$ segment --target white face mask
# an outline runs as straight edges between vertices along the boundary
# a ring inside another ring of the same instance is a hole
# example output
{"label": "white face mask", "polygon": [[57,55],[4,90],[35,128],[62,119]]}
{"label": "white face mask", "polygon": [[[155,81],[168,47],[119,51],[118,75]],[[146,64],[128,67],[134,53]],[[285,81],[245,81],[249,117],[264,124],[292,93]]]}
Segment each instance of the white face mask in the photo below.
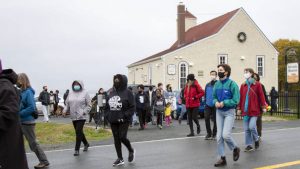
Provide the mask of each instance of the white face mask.
{"label": "white face mask", "polygon": [[210,76],[211,80],[216,80],[217,77],[212,75]]}
{"label": "white face mask", "polygon": [[249,79],[251,77],[251,73],[247,72],[248,73],[244,73],[244,77],[245,79]]}

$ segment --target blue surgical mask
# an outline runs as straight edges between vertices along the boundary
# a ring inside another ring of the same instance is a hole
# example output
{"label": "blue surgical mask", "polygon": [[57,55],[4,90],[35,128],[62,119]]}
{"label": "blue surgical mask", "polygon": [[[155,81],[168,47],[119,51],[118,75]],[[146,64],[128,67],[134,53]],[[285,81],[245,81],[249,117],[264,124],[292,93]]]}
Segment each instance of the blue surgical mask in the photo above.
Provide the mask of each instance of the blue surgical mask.
{"label": "blue surgical mask", "polygon": [[81,90],[81,86],[79,85],[74,85],[73,87],[74,91],[80,91]]}

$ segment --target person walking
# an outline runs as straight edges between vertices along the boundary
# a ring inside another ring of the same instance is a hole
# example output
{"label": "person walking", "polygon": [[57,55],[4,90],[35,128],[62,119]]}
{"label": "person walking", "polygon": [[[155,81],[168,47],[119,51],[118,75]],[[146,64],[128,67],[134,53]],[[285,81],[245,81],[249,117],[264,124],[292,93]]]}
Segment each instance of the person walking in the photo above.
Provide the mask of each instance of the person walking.
{"label": "person walking", "polygon": [[[164,94],[164,96],[166,100],[166,102],[171,104],[171,116],[174,120],[176,118],[175,115],[177,115],[173,112],[175,112],[177,108],[176,101],[176,97],[174,92],[173,92],[171,84],[168,84],[166,87],[167,90],[166,91]],[[172,124],[172,121],[171,122]]]}
{"label": "person walking", "polygon": [[160,89],[157,89],[156,92],[156,99],[155,99],[153,104],[153,108],[157,117],[156,123],[157,121],[157,127],[160,129],[162,129],[162,125],[164,110],[165,112],[166,103],[164,98],[161,93]]}
{"label": "person walking", "polygon": [[234,124],[236,108],[239,102],[240,97],[238,85],[234,81],[230,79],[231,71],[231,67],[226,64],[219,64],[218,67],[218,73],[219,81],[216,82],[213,91],[213,101],[216,108],[217,133],[217,148],[218,156],[219,160],[214,164],[215,167],[219,167],[227,165],[225,154],[225,142],[232,152],[233,150],[233,161],[238,161],[240,154],[240,150],[232,136],[232,129]]}
{"label": "person walking", "polygon": [[118,158],[113,164],[113,166],[117,166],[124,165],[124,162],[122,154],[122,143],[125,145],[129,152],[128,160],[130,163],[134,161],[135,157],[135,151],[132,147],[130,142],[127,137],[127,134],[130,122],[135,109],[135,104],[134,97],[131,91],[127,89],[128,81],[125,75],[118,74],[113,77],[113,87],[111,91],[108,95],[106,107],[107,111],[106,112],[106,116],[111,126],[112,131],[114,139],[115,148],[117,153]]}
{"label": "person walking", "polygon": [[54,113],[56,116],[60,113],[57,113],[58,106],[60,98],[59,100],[59,90],[56,90],[54,94]]}
{"label": "person walking", "polygon": [[259,149],[259,139],[257,131],[256,124],[257,119],[261,114],[261,108],[265,113],[266,111],[266,103],[265,98],[261,84],[257,81],[254,80],[254,72],[252,68],[246,68],[244,71],[244,78],[247,80],[241,85],[240,90],[240,102],[237,107],[238,111],[242,111],[244,129],[245,133],[245,143],[246,145],[245,152],[249,152],[254,150],[253,147],[253,143],[255,143],[255,149]]}
{"label": "person walking", "polygon": [[184,96],[186,101],[186,105],[188,113],[188,117],[190,129],[190,134],[187,135],[187,137],[191,137],[195,135],[194,133],[193,122],[193,121],[196,123],[197,127],[197,134],[200,134],[200,130],[201,131],[199,122],[198,117],[198,109],[200,105],[200,99],[204,96],[204,92],[203,90],[196,79],[195,78],[194,74],[190,74],[186,77],[188,81],[186,86],[185,87]]}
{"label": "person walking", "polygon": [[49,122],[49,111],[50,97],[49,93],[46,91],[48,90],[47,86],[43,86],[43,90],[40,94],[38,99],[42,104],[42,109],[44,117],[44,122]]}
{"label": "person walking", "polygon": [[32,88],[28,77],[25,73],[21,73],[19,74],[18,75],[18,80],[17,85],[21,90],[21,99],[19,115],[21,119],[21,126],[23,134],[28,142],[30,148],[36,155],[39,161],[38,165],[34,166],[34,168],[39,169],[49,166],[49,162],[44,152],[37,141],[35,131],[35,120],[32,114],[36,111],[36,109],[34,97],[35,92],[33,88]]}
{"label": "person walking", "polygon": [[66,103],[65,103],[67,98],[69,94],[69,89],[67,89],[63,96],[64,101],[64,105],[66,105]]}
{"label": "person walking", "polygon": [[79,152],[81,143],[82,141],[84,145],[84,147],[83,151],[85,152],[88,151],[89,144],[87,140],[83,131],[83,128],[87,118],[87,116],[91,109],[91,101],[90,97],[88,93],[84,88],[84,85],[82,81],[76,80],[72,83],[72,90],[69,94],[66,101],[66,105],[64,109],[64,115],[66,112],[70,112],[71,117],[72,121],[76,134],[76,140],[74,156],[79,156]]}
{"label": "person walking", "polygon": [[[182,120],[184,116],[187,112],[186,107],[186,102],[184,96],[184,88],[185,90],[184,86],[181,90],[180,94],[181,104],[181,109],[180,114],[178,118],[179,125],[180,123],[181,125]],[[188,115],[187,118],[187,123],[189,126],[188,119]]]}
{"label": "person walking", "polygon": [[16,73],[11,69],[2,70],[1,59],[0,62],[0,120],[0,146],[1,144],[0,153],[0,164],[1,168],[6,169],[28,169],[27,159],[26,157],[23,137],[20,124],[20,119],[18,113],[20,109],[20,101],[19,103],[20,98],[16,88],[14,86],[17,82],[18,77]]}
{"label": "person walking", "polygon": [[[261,108],[261,114],[258,116],[256,126],[257,126],[257,130],[259,138],[259,140],[261,140],[262,134],[262,117],[263,111]],[[265,99],[267,105],[270,106],[270,102],[267,95],[265,88],[265,86],[261,83],[259,84],[261,84]],[[254,73],[253,79],[254,77],[255,81],[260,82],[260,76],[256,73]]]}
{"label": "person walking", "polygon": [[97,91],[99,92],[93,97],[92,102],[95,101],[97,107],[96,108],[96,116],[94,117],[96,124],[96,128],[102,124],[105,129],[108,124],[107,120],[104,116],[105,112],[104,114],[106,104],[107,94],[104,90],[105,89],[101,88]]}
{"label": "person walking", "polygon": [[147,117],[146,121],[149,122],[151,121],[152,125],[155,125],[154,115],[153,104],[155,99],[155,95],[156,95],[155,91],[153,91],[153,86],[149,86],[149,91],[146,92],[147,95],[149,99],[149,104],[147,112]]}
{"label": "person walking", "polygon": [[[214,86],[217,81],[217,72],[213,70],[213,71],[210,72],[210,76],[211,80],[210,82],[206,84],[205,89],[205,104],[206,102],[204,114],[206,127],[207,135],[205,136],[205,140],[212,140],[216,139],[217,130],[216,119],[216,108],[213,102],[213,90]],[[211,130],[211,126],[210,121],[212,120],[213,122],[213,131]]]}
{"label": "person walking", "polygon": [[136,107],[136,111],[138,114],[140,125],[139,131],[140,130],[144,130],[146,127],[146,116],[147,110],[149,106],[150,103],[149,102],[148,96],[144,92],[144,87],[143,85],[139,85],[138,88],[138,92],[135,97]]}
{"label": "person walking", "polygon": [[165,112],[165,120],[168,127],[170,126],[171,120],[171,115],[172,111],[171,104],[169,101],[166,105]]}
{"label": "person walking", "polygon": [[276,112],[277,112],[277,100],[279,96],[278,91],[276,91],[275,87],[272,87],[271,92],[270,90],[271,104],[271,113]]}

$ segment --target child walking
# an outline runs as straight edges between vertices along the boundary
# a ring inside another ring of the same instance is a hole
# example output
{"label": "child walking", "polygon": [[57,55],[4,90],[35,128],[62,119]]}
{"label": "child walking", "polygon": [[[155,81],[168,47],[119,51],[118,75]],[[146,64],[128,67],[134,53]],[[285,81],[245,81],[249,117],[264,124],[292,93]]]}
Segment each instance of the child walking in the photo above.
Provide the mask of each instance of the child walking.
{"label": "child walking", "polygon": [[172,109],[171,108],[171,104],[169,101],[166,106],[165,113],[165,119],[167,126],[170,126],[171,120],[171,115]]}
{"label": "child walking", "polygon": [[163,114],[165,109],[166,103],[165,104],[165,99],[163,97],[161,93],[161,91],[162,90],[158,89],[156,91],[156,98],[153,105],[153,108],[157,116],[157,127],[160,129],[162,129]]}

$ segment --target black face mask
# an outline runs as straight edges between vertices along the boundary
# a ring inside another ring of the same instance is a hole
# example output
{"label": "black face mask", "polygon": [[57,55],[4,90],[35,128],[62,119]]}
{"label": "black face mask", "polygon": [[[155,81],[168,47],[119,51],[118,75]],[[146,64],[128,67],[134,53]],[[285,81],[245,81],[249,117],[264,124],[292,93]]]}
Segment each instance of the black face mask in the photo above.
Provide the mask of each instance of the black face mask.
{"label": "black face mask", "polygon": [[225,76],[225,72],[218,72],[218,77],[220,78],[224,78]]}
{"label": "black face mask", "polygon": [[117,89],[119,89],[121,85],[121,83],[119,82],[114,82],[114,87]]}
{"label": "black face mask", "polygon": [[16,85],[19,89],[20,88],[23,86],[19,83],[16,83]]}
{"label": "black face mask", "polygon": [[143,91],[139,91],[140,95]]}

